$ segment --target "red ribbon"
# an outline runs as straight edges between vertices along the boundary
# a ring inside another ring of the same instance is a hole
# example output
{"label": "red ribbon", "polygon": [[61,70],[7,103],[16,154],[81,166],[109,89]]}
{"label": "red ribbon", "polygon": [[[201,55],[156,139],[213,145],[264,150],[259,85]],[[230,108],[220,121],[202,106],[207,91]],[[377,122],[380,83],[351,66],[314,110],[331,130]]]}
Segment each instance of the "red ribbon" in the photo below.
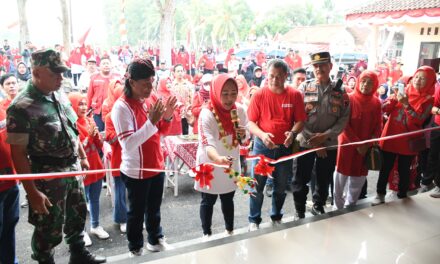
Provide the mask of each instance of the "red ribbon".
{"label": "red ribbon", "polygon": [[272,172],[274,171],[275,167],[271,166],[270,166],[268,162],[266,162],[265,158],[263,155],[259,155],[260,158],[254,169],[254,173],[259,175],[271,177]]}
{"label": "red ribbon", "polygon": [[199,182],[200,188],[204,188],[206,185],[207,189],[211,189],[211,180],[214,178],[212,173],[214,170],[214,166],[210,164],[202,164],[192,169],[193,172],[196,173],[195,180]]}

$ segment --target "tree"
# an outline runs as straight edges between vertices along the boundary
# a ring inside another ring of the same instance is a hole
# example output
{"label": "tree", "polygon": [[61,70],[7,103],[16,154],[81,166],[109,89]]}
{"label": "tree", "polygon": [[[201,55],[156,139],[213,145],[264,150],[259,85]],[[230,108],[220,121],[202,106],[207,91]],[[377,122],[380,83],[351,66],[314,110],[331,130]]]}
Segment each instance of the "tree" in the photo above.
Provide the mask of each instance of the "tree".
{"label": "tree", "polygon": [[176,25],[176,37],[177,44],[183,44],[187,47],[187,39],[189,34],[190,41],[189,45],[191,45],[185,49],[192,50],[198,50],[199,46],[204,39],[206,34],[208,25],[206,17],[206,14],[209,14],[213,11],[201,0],[192,0],[189,2],[180,2],[176,11],[175,19]]}
{"label": "tree", "polygon": [[246,38],[249,33],[254,16],[250,8],[245,1],[235,0],[230,0],[228,1],[218,1],[213,13],[213,16],[209,17],[209,20],[212,25],[212,36],[216,39],[212,39],[213,45],[218,44],[222,47],[225,46],[230,47],[239,42],[240,38]]}
{"label": "tree", "polygon": [[171,64],[171,52],[173,40],[174,32],[174,23],[175,5],[174,0],[165,0],[163,1],[159,0],[155,0],[159,11],[160,17],[160,51],[161,60],[166,60],[168,66],[172,65]]}
{"label": "tree", "polygon": [[20,41],[21,45],[25,45],[23,44],[30,40],[29,37],[29,30],[27,21],[26,10],[26,4],[27,0],[17,0],[17,4],[19,17],[20,33]]}
{"label": "tree", "polygon": [[67,1],[65,0],[60,0],[62,18],[61,19],[63,35],[63,42],[64,50],[66,54],[70,54],[70,45],[71,35],[70,26],[69,11],[67,5]]}

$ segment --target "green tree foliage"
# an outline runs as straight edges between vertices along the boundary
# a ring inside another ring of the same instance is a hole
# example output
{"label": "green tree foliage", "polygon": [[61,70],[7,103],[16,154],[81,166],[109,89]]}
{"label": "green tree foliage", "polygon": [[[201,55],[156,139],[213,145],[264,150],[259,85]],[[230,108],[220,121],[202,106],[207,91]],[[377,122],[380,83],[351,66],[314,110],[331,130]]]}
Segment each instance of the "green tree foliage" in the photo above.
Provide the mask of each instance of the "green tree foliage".
{"label": "green tree foliage", "polygon": [[233,45],[235,42],[246,38],[254,21],[254,15],[246,1],[241,0],[217,0],[213,1],[203,0],[191,0],[187,1],[177,1],[178,6],[176,12],[176,39],[179,44],[186,44],[188,31],[191,36],[191,45],[195,48],[201,46],[224,46]]}
{"label": "green tree foliage", "polygon": [[[126,0],[126,5],[125,14],[128,40],[130,44],[139,44],[144,43],[147,45],[154,45],[158,43],[159,33],[160,17],[156,3],[152,0]],[[106,0],[104,3],[104,11],[106,15],[106,23],[109,34],[108,35],[108,43],[112,45],[119,45],[121,42],[119,27],[120,27],[120,21],[122,13],[121,8],[121,0]]]}
{"label": "green tree foliage", "polygon": [[274,7],[266,14],[264,18],[260,20],[256,27],[258,37],[259,36],[265,34],[267,32],[273,35],[277,33],[283,34],[289,31],[292,27],[299,26],[310,26],[319,24],[334,23],[342,22],[343,20],[342,15],[334,14],[334,5],[332,0],[322,0],[321,4],[318,2],[305,2]]}
{"label": "green tree foliage", "polygon": [[[258,36],[281,34],[285,33],[295,26],[308,26],[320,24],[343,22],[343,15],[335,13],[335,6],[332,0],[320,0],[313,2],[305,1],[279,6],[275,6],[263,15],[256,16],[246,0],[176,0],[176,9],[174,19],[175,24],[174,31],[174,41],[173,45],[177,46],[182,44],[187,46],[187,38],[189,33],[191,41],[191,50],[199,50],[200,47],[211,46],[231,47],[235,42],[247,40],[252,28]],[[159,43],[159,35],[160,15],[154,0],[126,0],[126,6],[125,15],[127,23],[128,39],[130,44],[137,44],[141,41],[147,45],[155,45]],[[120,5],[120,0],[107,0],[103,2],[107,19],[109,42],[113,45],[120,45],[119,24],[121,14]]]}

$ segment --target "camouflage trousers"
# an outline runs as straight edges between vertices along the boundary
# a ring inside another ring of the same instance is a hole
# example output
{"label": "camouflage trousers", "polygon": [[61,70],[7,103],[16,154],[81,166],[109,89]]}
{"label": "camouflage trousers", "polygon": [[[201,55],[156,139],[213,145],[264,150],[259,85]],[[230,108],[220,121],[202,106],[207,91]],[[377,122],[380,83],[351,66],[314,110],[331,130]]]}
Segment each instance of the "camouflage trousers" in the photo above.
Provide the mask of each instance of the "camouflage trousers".
{"label": "camouflage trousers", "polygon": [[45,194],[51,202],[53,206],[49,208],[49,215],[35,214],[29,206],[29,223],[35,226],[34,232],[32,238],[31,245],[33,253],[31,257],[35,260],[42,262],[52,258],[54,254],[54,249],[62,240],[62,231],[65,235],[65,242],[71,246],[73,245],[80,247],[84,247],[83,236],[87,211],[83,184],[74,177],[71,178],[54,179],[49,181],[39,180],[34,180],[35,184],[38,190]]}

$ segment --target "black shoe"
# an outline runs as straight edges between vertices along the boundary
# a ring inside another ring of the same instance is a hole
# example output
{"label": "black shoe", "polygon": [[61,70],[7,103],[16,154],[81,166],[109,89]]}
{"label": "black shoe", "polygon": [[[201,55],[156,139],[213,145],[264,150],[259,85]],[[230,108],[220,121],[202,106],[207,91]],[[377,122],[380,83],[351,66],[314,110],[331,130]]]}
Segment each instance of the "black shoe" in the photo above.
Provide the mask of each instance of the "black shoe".
{"label": "black shoe", "polygon": [[314,215],[325,214],[325,211],[323,206],[321,205],[314,204],[312,207],[311,212]]}
{"label": "black shoe", "polygon": [[106,258],[102,256],[98,256],[90,253],[87,249],[83,248],[82,249],[73,251],[71,249],[70,261],[69,259],[69,264],[93,264],[104,263],[106,262]]}
{"label": "black shoe", "polygon": [[55,264],[55,262],[53,258],[50,259],[46,261],[40,261],[37,263],[42,264]]}
{"label": "black shoe", "polygon": [[286,187],[286,191],[288,192],[292,192],[292,185],[290,184],[289,183]]}
{"label": "black shoe", "polygon": [[301,220],[299,219],[304,219],[305,217],[305,213],[303,212],[298,212],[298,210],[295,214],[294,219],[294,221]]}

